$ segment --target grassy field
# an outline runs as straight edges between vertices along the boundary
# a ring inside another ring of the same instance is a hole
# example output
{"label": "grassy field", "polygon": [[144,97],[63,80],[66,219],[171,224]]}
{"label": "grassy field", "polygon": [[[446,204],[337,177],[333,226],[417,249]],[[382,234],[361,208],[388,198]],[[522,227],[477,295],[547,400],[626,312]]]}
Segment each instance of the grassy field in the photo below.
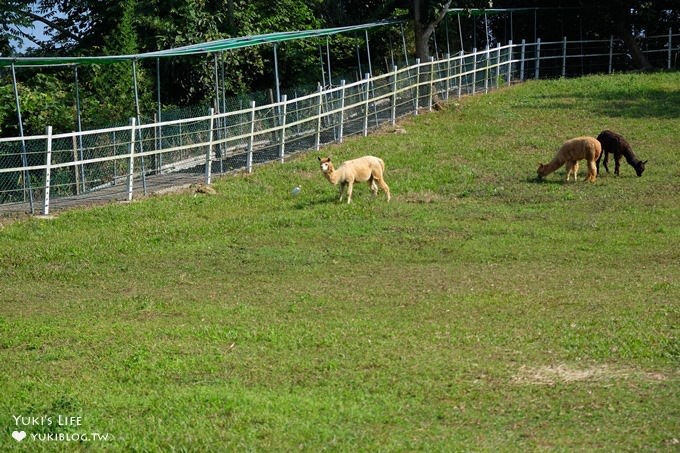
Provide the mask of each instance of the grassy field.
{"label": "grassy field", "polygon": [[[401,122],[404,134],[388,129],[279,164],[259,166],[253,174],[226,177],[214,183],[217,195],[182,193],[63,213],[53,220],[31,219],[0,225],[0,451],[108,451],[517,451],[536,450],[677,451],[680,444],[680,164],[680,72],[530,82],[485,95],[453,100],[443,112],[421,114]],[[596,135],[607,127],[627,136],[639,158],[650,160],[641,179],[624,161],[620,177],[604,173],[594,183],[566,182],[563,168],[539,182],[536,177],[537,163],[549,161],[563,140],[580,135]],[[330,154],[336,162],[370,153],[384,158],[394,199],[372,198],[365,184],[355,187],[352,205],[337,203],[337,191],[319,173],[317,155]],[[302,194],[293,198],[289,190],[302,183]],[[20,443],[11,436],[27,433]]]}

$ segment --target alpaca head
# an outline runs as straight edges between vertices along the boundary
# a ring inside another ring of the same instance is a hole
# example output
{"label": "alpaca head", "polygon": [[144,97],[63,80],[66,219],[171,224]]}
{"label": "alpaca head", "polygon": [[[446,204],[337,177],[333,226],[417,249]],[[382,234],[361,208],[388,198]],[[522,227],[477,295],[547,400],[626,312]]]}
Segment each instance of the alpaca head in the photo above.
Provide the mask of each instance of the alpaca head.
{"label": "alpaca head", "polygon": [[539,165],[537,169],[537,173],[539,178],[541,177],[545,177],[546,175],[550,173],[547,166],[541,163],[539,163]]}
{"label": "alpaca head", "polygon": [[331,171],[332,171],[333,168],[330,157],[323,157],[325,158],[318,157],[318,159],[320,163],[320,168],[323,173],[327,173]]}
{"label": "alpaca head", "polygon": [[636,173],[638,177],[641,177],[645,169],[645,164],[649,161],[645,160],[647,161],[640,161],[634,166]]}

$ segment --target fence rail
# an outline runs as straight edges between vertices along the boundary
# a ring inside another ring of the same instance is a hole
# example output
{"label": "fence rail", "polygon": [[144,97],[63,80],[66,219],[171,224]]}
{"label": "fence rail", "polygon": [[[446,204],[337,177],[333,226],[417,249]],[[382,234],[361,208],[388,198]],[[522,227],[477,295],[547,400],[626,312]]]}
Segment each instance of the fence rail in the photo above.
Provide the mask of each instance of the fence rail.
{"label": "fence rail", "polygon": [[[239,170],[251,172],[255,164],[277,160],[284,162],[286,158],[301,151],[318,149],[325,144],[342,142],[345,136],[364,134],[385,124],[395,124],[398,118],[434,108],[437,102],[455,97],[485,93],[500,86],[535,78],[562,77],[590,72],[612,72],[617,69],[627,69],[627,56],[621,43],[615,40],[568,41],[515,43],[429,60],[377,75],[366,74],[361,80],[349,83],[343,80],[336,86],[319,86],[315,92],[260,105],[252,101],[246,108],[222,113],[209,110],[205,116],[141,124],[133,117],[128,125],[88,131],[54,134],[48,125],[44,135],[0,139],[0,214],[23,212],[46,215],[64,207],[101,201],[130,201],[135,197],[171,187],[198,182],[210,183],[213,175]],[[648,38],[644,51],[649,55],[666,58],[665,67],[676,67],[680,48],[679,35],[670,33],[666,36]]]}

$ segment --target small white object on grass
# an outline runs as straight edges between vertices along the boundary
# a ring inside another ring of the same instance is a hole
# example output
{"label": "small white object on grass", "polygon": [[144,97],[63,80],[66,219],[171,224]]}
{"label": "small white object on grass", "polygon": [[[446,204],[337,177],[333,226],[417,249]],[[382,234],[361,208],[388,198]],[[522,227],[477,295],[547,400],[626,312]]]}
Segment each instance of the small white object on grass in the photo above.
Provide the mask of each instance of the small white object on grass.
{"label": "small white object on grass", "polygon": [[292,189],[291,194],[294,196],[298,196],[301,191],[301,186],[299,185]]}

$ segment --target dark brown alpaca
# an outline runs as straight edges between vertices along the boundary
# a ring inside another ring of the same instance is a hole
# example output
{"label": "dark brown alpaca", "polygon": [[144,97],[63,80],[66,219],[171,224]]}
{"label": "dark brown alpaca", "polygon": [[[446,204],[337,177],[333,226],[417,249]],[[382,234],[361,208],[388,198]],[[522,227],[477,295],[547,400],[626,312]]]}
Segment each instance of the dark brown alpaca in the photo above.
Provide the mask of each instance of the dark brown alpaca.
{"label": "dark brown alpaca", "polygon": [[607,172],[609,172],[608,163],[609,153],[614,154],[615,166],[615,175],[619,175],[620,164],[621,156],[625,157],[627,163],[634,168],[638,177],[642,176],[647,161],[641,161],[635,156],[629,143],[619,134],[609,130],[605,130],[598,135],[597,140],[601,143],[603,152],[597,162],[597,169],[599,174],[600,158],[604,155],[604,166]]}

